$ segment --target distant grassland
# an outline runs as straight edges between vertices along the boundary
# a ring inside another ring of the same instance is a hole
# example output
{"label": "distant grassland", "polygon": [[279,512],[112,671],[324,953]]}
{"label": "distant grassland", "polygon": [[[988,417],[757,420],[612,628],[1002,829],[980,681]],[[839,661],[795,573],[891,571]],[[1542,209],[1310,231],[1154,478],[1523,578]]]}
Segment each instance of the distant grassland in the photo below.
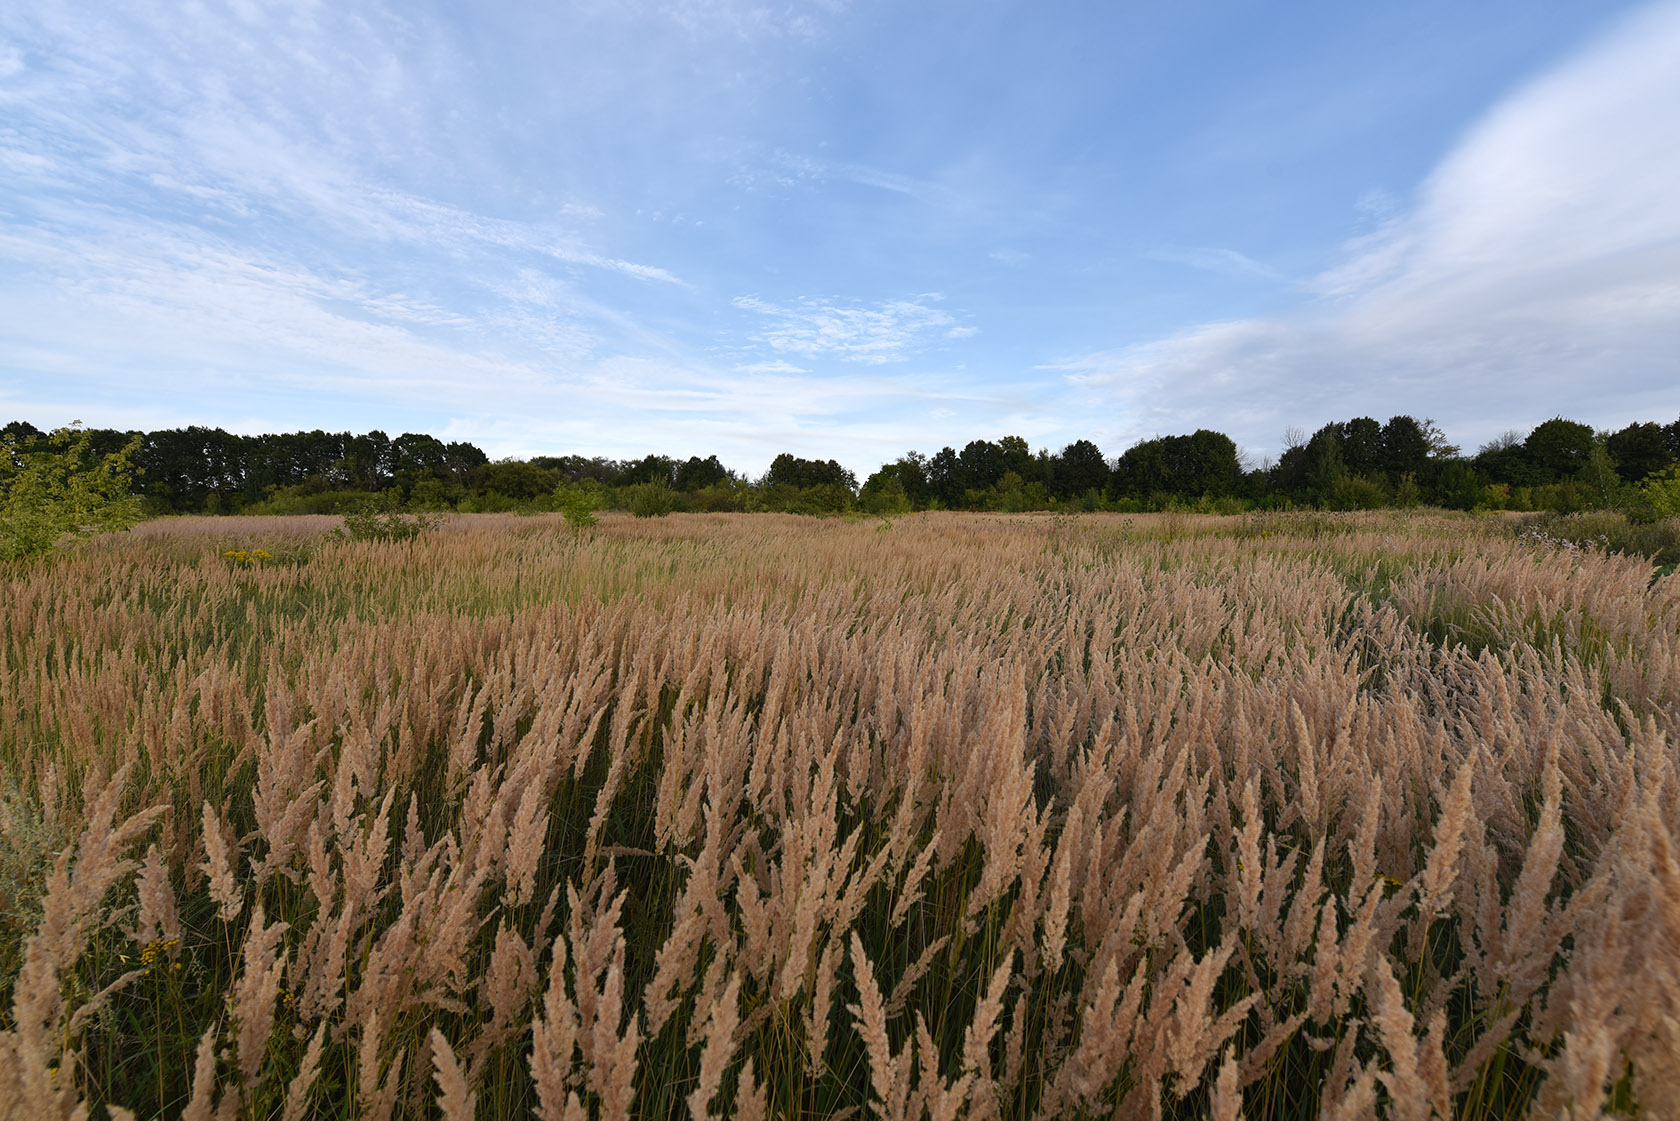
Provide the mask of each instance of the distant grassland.
{"label": "distant grassland", "polygon": [[410,544],[324,538],[335,519],[179,519],[148,524],[40,565],[0,567],[0,1102],[6,1117],[310,1117],[971,1117],[1675,1117],[1680,1103],[1680,584],[1642,559],[1528,539],[1472,517],[1389,514],[1220,517],[925,515],[853,522],[768,515],[609,516],[580,534],[555,517],[459,516]]}

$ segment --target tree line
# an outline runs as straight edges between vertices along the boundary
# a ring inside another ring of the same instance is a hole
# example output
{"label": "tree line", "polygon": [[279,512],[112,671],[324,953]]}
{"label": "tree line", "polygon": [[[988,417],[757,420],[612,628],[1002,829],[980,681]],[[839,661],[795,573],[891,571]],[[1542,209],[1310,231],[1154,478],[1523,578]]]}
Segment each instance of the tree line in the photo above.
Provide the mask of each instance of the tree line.
{"label": "tree line", "polygon": [[[374,502],[415,510],[493,511],[555,509],[572,502],[655,515],[676,510],[900,513],[915,510],[1197,510],[1216,512],[1298,507],[1347,510],[1424,505],[1461,509],[1578,510],[1635,507],[1647,481],[1680,474],[1680,421],[1636,423],[1610,433],[1559,416],[1526,433],[1512,431],[1466,455],[1431,422],[1402,415],[1381,422],[1365,416],[1327,424],[1310,435],[1293,431],[1276,462],[1246,463],[1230,436],[1207,429],[1143,440],[1113,458],[1088,439],[1036,451],[1020,436],[976,440],[927,455],[911,451],[860,480],[838,462],[782,454],[756,479],[726,467],[716,455],[683,459],[657,454],[627,460],[571,455],[492,460],[475,445],[426,435],[313,431],[247,436],[200,426],[146,432],[88,429],[83,446],[92,457],[130,449],[134,491],[152,513],[338,513]],[[16,420],[0,430],[14,458],[47,439],[45,432]]]}

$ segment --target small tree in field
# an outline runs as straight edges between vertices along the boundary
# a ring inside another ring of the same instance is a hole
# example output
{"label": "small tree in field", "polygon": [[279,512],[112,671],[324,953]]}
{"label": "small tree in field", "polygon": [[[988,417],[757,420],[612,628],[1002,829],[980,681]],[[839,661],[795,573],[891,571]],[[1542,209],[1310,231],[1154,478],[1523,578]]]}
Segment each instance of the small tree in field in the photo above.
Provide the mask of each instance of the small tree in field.
{"label": "small tree in field", "polygon": [[574,532],[581,532],[595,526],[598,522],[595,512],[601,506],[601,498],[596,487],[562,483],[554,492],[555,501],[567,524]]}
{"label": "small tree in field", "polygon": [[141,500],[131,493],[132,457],[139,447],[139,437],[117,452],[95,457],[91,451],[92,436],[77,423],[51,432],[40,446],[28,446],[13,436],[0,437],[0,560],[43,556],[58,547],[99,533],[127,530],[140,519]]}

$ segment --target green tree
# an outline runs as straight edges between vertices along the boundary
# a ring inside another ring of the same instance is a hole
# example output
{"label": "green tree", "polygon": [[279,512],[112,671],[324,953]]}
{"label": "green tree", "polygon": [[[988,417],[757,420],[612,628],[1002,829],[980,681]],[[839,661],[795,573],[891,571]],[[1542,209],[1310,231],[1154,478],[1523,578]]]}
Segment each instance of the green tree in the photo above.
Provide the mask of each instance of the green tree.
{"label": "green tree", "polygon": [[132,492],[132,458],[140,443],[137,436],[120,450],[102,455],[92,452],[92,435],[75,422],[27,445],[11,434],[0,437],[0,559],[32,558],[95,534],[129,529],[140,519],[141,501]]}
{"label": "green tree", "polygon": [[1542,475],[1541,483],[1576,478],[1590,465],[1596,436],[1591,426],[1562,418],[1553,418],[1537,426],[1522,444],[1528,460]]}
{"label": "green tree", "polygon": [[1650,475],[1664,470],[1674,462],[1674,457],[1667,445],[1665,429],[1657,424],[1648,422],[1632,424],[1608,437],[1606,446],[1619,476],[1628,482],[1638,482]]}
{"label": "green tree", "polygon": [[691,492],[726,483],[731,476],[715,454],[704,459],[694,456],[676,467],[674,474],[674,488],[680,491]]}
{"label": "green tree", "polygon": [[1067,444],[1053,460],[1052,491],[1059,498],[1072,498],[1090,489],[1105,490],[1110,482],[1111,471],[1105,457],[1099,447],[1091,441],[1082,439]]}
{"label": "green tree", "polygon": [[598,522],[595,512],[604,505],[604,488],[598,483],[591,480],[581,484],[561,483],[554,492],[557,507],[562,514],[569,527],[578,532],[595,526]]}

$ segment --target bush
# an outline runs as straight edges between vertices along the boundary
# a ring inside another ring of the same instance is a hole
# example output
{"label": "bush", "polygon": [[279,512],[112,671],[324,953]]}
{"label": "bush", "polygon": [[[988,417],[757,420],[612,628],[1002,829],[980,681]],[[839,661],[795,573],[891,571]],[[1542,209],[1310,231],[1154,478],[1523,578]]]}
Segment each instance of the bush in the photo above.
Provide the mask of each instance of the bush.
{"label": "bush", "polygon": [[39,441],[28,448],[13,435],[0,437],[0,559],[34,558],[45,555],[62,544],[69,544],[97,534],[128,529],[140,519],[142,501],[131,493],[133,455],[139,448],[138,436],[120,451],[97,457],[91,453],[91,435],[76,422],[47,435],[44,448]]}
{"label": "bush", "polygon": [[390,500],[366,501],[343,514],[343,525],[338,533],[351,540],[393,542],[410,541],[438,527],[443,520],[443,514],[403,514]]}
{"label": "bush", "polygon": [[842,513],[852,508],[854,496],[850,489],[840,483],[824,483],[800,489],[785,505],[785,510],[790,513],[822,516]]}
{"label": "bush", "polygon": [[1640,489],[1642,504],[1656,518],[1680,518],[1680,464],[1649,476]]}
{"label": "bush", "polygon": [[728,480],[699,488],[686,494],[688,509],[699,512],[740,512],[746,508],[750,487],[743,482]]}
{"label": "bush", "polygon": [[637,518],[663,517],[675,510],[677,494],[667,486],[657,483],[644,483],[621,488],[620,497],[627,509]]}
{"label": "bush", "polygon": [[431,511],[452,510],[464,493],[464,488],[455,483],[447,483],[443,480],[435,478],[424,478],[414,484],[410,492],[408,502],[410,509]]}
{"label": "bush", "polygon": [[553,492],[556,506],[568,525],[578,532],[595,526],[598,522],[595,512],[603,504],[599,485],[562,484]]}
{"label": "bush", "polygon": [[337,490],[319,489],[307,484],[271,488],[266,498],[243,509],[242,514],[285,516],[322,514],[331,515],[357,511],[369,505],[387,501],[385,496],[377,492],[357,490]]}
{"label": "bush", "polygon": [[1389,504],[1389,496],[1386,488],[1381,482],[1363,475],[1343,475],[1336,479],[1333,489],[1332,508],[1343,511],[1378,509]]}

